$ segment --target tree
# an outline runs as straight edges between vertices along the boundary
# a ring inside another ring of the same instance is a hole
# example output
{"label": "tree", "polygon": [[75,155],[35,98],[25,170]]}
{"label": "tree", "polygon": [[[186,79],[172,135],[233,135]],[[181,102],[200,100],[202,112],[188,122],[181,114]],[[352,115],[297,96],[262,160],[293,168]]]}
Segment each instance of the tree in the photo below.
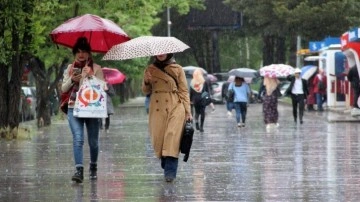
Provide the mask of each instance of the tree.
{"label": "tree", "polygon": [[[120,3],[115,0],[98,0],[92,1],[78,0],[74,1],[70,0],[50,0],[46,1],[34,0],[18,0],[10,1],[6,0],[0,2],[0,43],[2,47],[0,54],[0,72],[2,76],[0,79],[0,113],[7,116],[0,116],[0,132],[2,136],[11,133],[15,138],[19,121],[18,109],[20,97],[22,69],[26,65],[30,65],[36,81],[38,105],[37,118],[39,122],[42,118],[45,126],[51,124],[49,109],[49,95],[56,87],[62,75],[63,70],[69,60],[73,57],[69,49],[54,45],[49,38],[49,34],[55,27],[71,17],[87,13],[97,14],[103,17],[111,19],[122,26],[130,36],[134,36],[150,34],[151,27],[160,21],[155,16],[165,8],[163,3],[155,0],[145,1],[124,0]],[[133,61],[125,62],[102,62],[107,65],[120,66],[127,75],[136,79],[147,63],[146,58]],[[188,0],[179,2],[174,0],[168,0],[166,3],[170,6],[175,7],[182,12],[189,10],[190,6],[198,4],[201,0],[194,1]],[[94,55],[101,62],[101,55]]]}
{"label": "tree", "polygon": [[[243,12],[244,16],[246,29],[248,34],[256,34],[263,38],[263,61],[264,65],[274,63],[287,62],[285,55],[288,55],[291,59],[296,52],[296,36],[299,35],[303,36],[305,45],[310,40],[320,40],[328,36],[339,36],[350,27],[358,24],[359,19],[349,16],[358,16],[360,3],[355,0],[343,1],[331,0],[325,1],[303,0],[270,0],[272,1],[264,0],[253,1],[251,0],[226,0],[226,2],[236,10]],[[293,59],[288,63],[295,65],[295,60]]]}

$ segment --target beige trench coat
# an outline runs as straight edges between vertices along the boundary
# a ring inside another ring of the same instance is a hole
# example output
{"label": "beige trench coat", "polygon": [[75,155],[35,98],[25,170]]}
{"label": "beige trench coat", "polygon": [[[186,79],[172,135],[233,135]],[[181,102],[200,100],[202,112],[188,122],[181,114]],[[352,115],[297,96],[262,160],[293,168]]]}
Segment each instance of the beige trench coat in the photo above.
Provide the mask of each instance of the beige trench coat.
{"label": "beige trench coat", "polygon": [[150,71],[152,78],[151,82],[147,86],[143,81],[142,89],[145,94],[151,93],[149,109],[149,127],[153,148],[157,157],[168,156],[178,158],[181,136],[186,117],[186,113],[190,114],[190,104],[187,81],[186,80],[185,74],[181,66],[176,64],[171,64],[165,67],[165,71],[177,79],[178,88],[174,79],[153,65],[150,65],[145,71]]}

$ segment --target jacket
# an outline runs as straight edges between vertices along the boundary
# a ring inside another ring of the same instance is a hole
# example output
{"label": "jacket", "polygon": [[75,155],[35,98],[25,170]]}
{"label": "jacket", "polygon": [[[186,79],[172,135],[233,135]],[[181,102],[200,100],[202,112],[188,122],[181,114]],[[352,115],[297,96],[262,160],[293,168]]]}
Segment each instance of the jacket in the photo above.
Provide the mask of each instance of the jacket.
{"label": "jacket", "polygon": [[184,71],[181,66],[176,64],[169,64],[163,69],[169,74],[167,74],[152,64],[145,69],[145,73],[150,70],[152,78],[149,84],[142,83],[142,90],[145,95],[151,93],[151,97],[149,107],[149,129],[153,148],[156,156],[160,158],[163,156],[168,156],[178,158],[180,150],[180,142],[186,117],[186,113],[191,114],[188,87]]}
{"label": "jacket", "polygon": [[[289,86],[285,92],[285,95],[288,96],[292,95],[292,92],[291,92],[295,82],[295,76],[289,76],[288,75],[287,80],[290,81],[290,85]],[[309,92],[307,82],[305,79],[301,78],[302,81],[303,93],[304,91],[304,95],[306,98],[308,94],[309,96]]]}

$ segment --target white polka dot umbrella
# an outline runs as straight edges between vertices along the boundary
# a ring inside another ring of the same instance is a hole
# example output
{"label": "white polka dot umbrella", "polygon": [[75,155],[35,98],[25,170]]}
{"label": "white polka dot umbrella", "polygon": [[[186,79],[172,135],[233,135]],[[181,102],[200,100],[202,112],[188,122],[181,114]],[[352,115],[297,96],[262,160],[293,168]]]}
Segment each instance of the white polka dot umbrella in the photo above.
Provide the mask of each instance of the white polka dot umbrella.
{"label": "white polka dot umbrella", "polygon": [[273,78],[286,77],[294,73],[295,69],[292,66],[284,64],[270,64],[272,65],[265,66],[259,69],[261,76]]}
{"label": "white polka dot umbrella", "polygon": [[170,53],[182,52],[190,47],[178,39],[174,37],[145,36],[141,36],[130,40],[130,41],[125,42],[114,46],[107,52],[103,58],[103,60],[123,60],[141,57],[153,56],[158,55]]}

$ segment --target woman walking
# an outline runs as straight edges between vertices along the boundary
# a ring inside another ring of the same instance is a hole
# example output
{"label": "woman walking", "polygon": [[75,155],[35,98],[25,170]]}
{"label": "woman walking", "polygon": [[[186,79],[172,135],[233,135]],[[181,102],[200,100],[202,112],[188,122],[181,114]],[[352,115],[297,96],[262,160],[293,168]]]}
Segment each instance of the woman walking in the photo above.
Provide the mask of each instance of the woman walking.
{"label": "woman walking", "polygon": [[234,92],[234,101],[233,103],[235,108],[237,125],[239,127],[245,127],[246,116],[247,112],[247,105],[251,94],[250,87],[246,83],[243,78],[239,77],[235,77],[235,78],[234,82],[230,84],[228,90],[233,90]]}
{"label": "woman walking", "polygon": [[[193,77],[190,83],[190,98],[191,102],[194,106],[195,112],[195,117],[194,115],[195,121],[195,125],[197,130],[200,130],[200,132],[204,132],[203,125],[204,127],[206,104],[205,106],[202,102],[202,93],[204,92],[208,92],[206,93],[210,94],[208,86],[208,84],[205,80],[203,75],[203,71],[199,68],[196,68],[193,73]],[[200,125],[199,122],[199,116],[200,118]]]}
{"label": "woman walking", "polygon": [[67,115],[69,124],[73,138],[73,150],[76,170],[71,179],[78,183],[82,183],[84,178],[83,173],[83,156],[84,134],[84,125],[86,125],[88,138],[88,142],[90,149],[90,166],[89,170],[90,174],[89,179],[97,179],[97,164],[99,149],[98,143],[99,141],[99,118],[78,118],[73,116],[73,110],[76,97],[76,92],[82,84],[84,78],[92,76],[104,81],[103,73],[101,67],[93,62],[91,56],[91,48],[85,37],[80,37],[77,41],[73,48],[73,53],[75,57],[75,61],[67,67],[63,75],[62,92],[72,92],[68,102],[68,108]]}
{"label": "woman walking", "polygon": [[167,182],[172,182],[176,177],[177,172],[180,143],[183,127],[185,123],[185,120],[192,120],[190,105],[188,87],[184,71],[181,66],[177,64],[173,58],[173,54],[164,54],[155,56],[155,61],[145,69],[142,87],[143,93],[147,95],[151,92],[151,96],[149,108],[149,127],[152,144],[156,157],[161,158],[161,166],[164,170],[164,177]]}
{"label": "woman walking", "polygon": [[279,91],[278,87],[279,81],[277,78],[273,78],[265,77],[264,80],[265,93],[263,97],[263,106],[264,122],[266,125],[266,129],[270,129],[278,126],[278,116],[279,116],[277,108],[278,104],[278,96],[280,92]]}

